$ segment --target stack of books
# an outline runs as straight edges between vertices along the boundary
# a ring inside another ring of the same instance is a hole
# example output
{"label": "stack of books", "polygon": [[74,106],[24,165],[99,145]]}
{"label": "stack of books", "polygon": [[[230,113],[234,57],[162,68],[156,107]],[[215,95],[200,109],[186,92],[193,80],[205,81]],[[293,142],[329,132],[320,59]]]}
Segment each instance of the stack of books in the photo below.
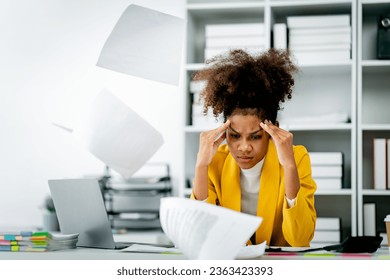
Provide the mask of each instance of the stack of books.
{"label": "stack of books", "polygon": [[289,31],[288,46],[299,63],[316,62],[339,61],[349,61],[351,57],[352,34],[350,20],[350,15],[346,14],[344,15],[329,15],[307,16],[295,16],[287,17],[287,26]]}
{"label": "stack of books", "polygon": [[315,230],[314,236],[311,242],[310,247],[322,247],[340,243],[341,241],[341,217],[317,217],[316,225]]}
{"label": "stack of books", "polygon": [[265,50],[266,44],[264,25],[263,23],[232,23],[230,24],[209,24],[205,26],[205,58],[206,60],[218,55],[226,53],[232,49],[244,49],[250,53],[255,54]]}
{"label": "stack of books", "polygon": [[373,141],[373,188],[376,190],[385,190],[390,189],[390,139],[384,138],[374,138]]}
{"label": "stack of books", "polygon": [[220,116],[217,118],[214,116],[211,109],[205,115],[203,111],[204,105],[200,95],[205,85],[205,81],[191,81],[189,86],[189,90],[192,95],[192,101],[191,124],[192,126],[201,127],[206,129],[209,128],[215,128],[218,124],[223,123],[223,116]]}
{"label": "stack of books", "polygon": [[343,156],[342,152],[309,152],[311,162],[312,170],[312,176],[317,185],[317,190],[337,190],[342,189],[343,173]]}
{"label": "stack of books", "polygon": [[67,249],[71,249],[75,248],[78,241],[79,233],[71,234],[66,234],[46,232],[41,232],[23,231],[18,233],[10,232],[0,232],[0,251],[8,251],[17,252],[21,251],[26,252],[40,252],[62,250]]}

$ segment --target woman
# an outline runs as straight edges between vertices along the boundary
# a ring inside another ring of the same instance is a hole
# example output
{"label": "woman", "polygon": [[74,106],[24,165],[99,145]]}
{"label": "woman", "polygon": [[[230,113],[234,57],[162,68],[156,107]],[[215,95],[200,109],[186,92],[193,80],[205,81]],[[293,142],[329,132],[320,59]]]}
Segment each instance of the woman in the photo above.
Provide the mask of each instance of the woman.
{"label": "woman", "polygon": [[[294,82],[293,75],[298,69],[292,62],[287,51],[272,49],[258,56],[252,56],[242,50],[232,50],[227,57],[220,56],[208,61],[208,67],[195,73],[194,80],[206,80],[206,85],[202,93],[205,114],[211,107],[215,117],[223,114],[226,123],[216,129],[200,133],[200,143],[195,170],[194,186],[192,194],[193,199],[202,200],[238,211],[263,217],[262,223],[248,244],[258,244],[264,241],[271,246],[287,246],[308,247],[314,234],[316,215],[314,204],[314,195],[316,185],[312,178],[310,160],[306,148],[302,146],[293,146],[293,134],[278,127],[277,114],[280,109],[280,103],[291,98]],[[225,139],[227,144],[220,145]]]}

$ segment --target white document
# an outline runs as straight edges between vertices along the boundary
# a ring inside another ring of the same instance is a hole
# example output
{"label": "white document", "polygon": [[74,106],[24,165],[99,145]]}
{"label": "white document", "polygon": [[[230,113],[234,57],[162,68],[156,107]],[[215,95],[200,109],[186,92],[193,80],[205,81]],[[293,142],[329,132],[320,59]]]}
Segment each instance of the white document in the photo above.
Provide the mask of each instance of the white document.
{"label": "white document", "polygon": [[187,198],[169,197],[161,198],[160,207],[160,220],[162,228],[168,237],[183,253],[188,259],[234,259],[238,257],[239,253],[242,248],[261,224],[262,218],[242,213],[218,206],[213,205],[200,201],[192,200]]}
{"label": "white document", "polygon": [[177,248],[169,248],[161,246],[148,245],[142,244],[132,244],[132,245],[121,250],[123,252],[133,252],[152,253],[163,253],[178,254],[182,254],[180,250]]}
{"label": "white document", "polygon": [[180,68],[182,52],[184,41],[185,23],[184,19],[132,4],[122,14],[112,32],[105,43],[97,63],[98,66],[123,73],[155,81],[176,85],[179,83]]}
{"label": "white document", "polygon": [[163,144],[163,138],[160,132],[153,128],[150,124],[124,103],[107,90],[105,89],[100,92],[92,103],[86,115],[86,119],[74,132],[75,136],[86,146],[87,150],[111,168],[116,171],[124,177],[128,178],[132,175],[146,163]]}
{"label": "white document", "polygon": [[237,255],[236,254],[236,259],[249,259],[258,257],[262,255],[264,255],[266,247],[266,241],[263,242],[263,243],[255,245],[241,247]]}
{"label": "white document", "polygon": [[[182,253],[179,249],[175,247],[169,248],[161,246],[150,245],[140,244],[134,244],[121,250],[123,252],[133,252],[146,253],[169,254],[173,254],[182,255]],[[236,256],[236,259],[250,259],[258,257],[265,254],[266,242],[264,241],[263,243],[255,245],[249,246],[244,246],[240,247],[239,251]]]}

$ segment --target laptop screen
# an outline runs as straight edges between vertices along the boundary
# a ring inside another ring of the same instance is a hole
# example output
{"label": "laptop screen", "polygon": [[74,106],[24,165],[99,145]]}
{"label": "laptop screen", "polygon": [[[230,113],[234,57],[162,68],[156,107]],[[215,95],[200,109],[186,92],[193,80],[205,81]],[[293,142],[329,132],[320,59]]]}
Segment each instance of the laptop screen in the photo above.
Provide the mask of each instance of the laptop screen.
{"label": "laptop screen", "polygon": [[79,233],[79,240],[76,246],[115,249],[115,244],[112,233],[99,183],[97,179],[61,179],[48,181],[51,194],[56,211],[60,227],[62,233]]}

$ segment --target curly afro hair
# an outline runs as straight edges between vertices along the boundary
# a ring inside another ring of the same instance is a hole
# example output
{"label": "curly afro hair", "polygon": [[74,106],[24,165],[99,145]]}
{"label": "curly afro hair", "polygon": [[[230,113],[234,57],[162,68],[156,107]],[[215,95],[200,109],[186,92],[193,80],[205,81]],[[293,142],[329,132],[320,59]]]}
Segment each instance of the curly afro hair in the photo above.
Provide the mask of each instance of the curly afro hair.
{"label": "curly afro hair", "polygon": [[227,56],[217,56],[207,61],[205,68],[195,73],[193,79],[206,81],[205,87],[200,96],[204,99],[204,115],[211,107],[216,118],[222,113],[226,119],[231,115],[239,113],[244,115],[251,114],[256,114],[261,121],[267,119],[275,123],[277,118],[277,113],[280,108],[280,102],[284,102],[292,97],[292,89],[294,85],[293,75],[298,69],[296,65],[291,61],[289,51],[286,50],[271,49],[257,56],[252,56],[243,50],[231,50]]}

